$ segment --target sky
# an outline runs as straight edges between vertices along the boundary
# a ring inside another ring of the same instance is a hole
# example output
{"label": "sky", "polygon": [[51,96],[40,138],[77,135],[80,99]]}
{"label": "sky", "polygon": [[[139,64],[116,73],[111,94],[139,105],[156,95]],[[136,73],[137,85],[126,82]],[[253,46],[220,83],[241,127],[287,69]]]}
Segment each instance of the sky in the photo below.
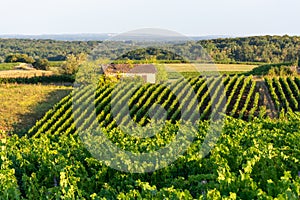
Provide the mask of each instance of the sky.
{"label": "sky", "polygon": [[143,28],[157,28],[171,30],[189,36],[220,35],[238,36],[257,35],[300,35],[300,0],[186,0],[53,0],[49,1],[37,0],[1,0],[0,5],[0,34],[53,34],[98,33],[122,33],[133,30]]}

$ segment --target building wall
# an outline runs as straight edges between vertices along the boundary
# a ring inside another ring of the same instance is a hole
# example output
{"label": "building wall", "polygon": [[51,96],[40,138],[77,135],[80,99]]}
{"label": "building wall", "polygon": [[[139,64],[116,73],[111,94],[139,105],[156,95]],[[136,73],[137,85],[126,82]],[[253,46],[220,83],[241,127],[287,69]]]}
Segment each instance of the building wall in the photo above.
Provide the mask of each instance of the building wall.
{"label": "building wall", "polygon": [[152,84],[156,83],[156,74],[147,74],[147,82],[150,83],[154,83]]}
{"label": "building wall", "polygon": [[128,77],[140,76],[144,78],[144,80],[146,76],[146,78],[145,82],[149,83],[153,83],[153,85],[156,81],[156,76],[155,74],[143,73],[136,74],[130,73],[125,73],[127,74],[123,74]]}

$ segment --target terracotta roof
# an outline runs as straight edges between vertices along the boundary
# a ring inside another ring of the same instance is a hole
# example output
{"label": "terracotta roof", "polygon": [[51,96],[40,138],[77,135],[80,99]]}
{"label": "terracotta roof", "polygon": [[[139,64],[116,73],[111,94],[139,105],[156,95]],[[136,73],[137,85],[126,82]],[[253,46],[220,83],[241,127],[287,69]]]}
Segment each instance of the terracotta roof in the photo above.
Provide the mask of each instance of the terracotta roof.
{"label": "terracotta roof", "polygon": [[157,71],[157,70],[154,65],[149,64],[145,65],[147,64],[143,65],[139,65],[134,67],[127,72],[128,73],[154,73],[154,75]]}
{"label": "terracotta roof", "polygon": [[149,73],[153,74],[157,73],[157,70],[155,66],[151,64],[134,65],[131,69],[130,65],[126,64],[112,64],[114,65],[107,66],[105,69],[106,72],[109,73],[131,73],[135,74],[144,73]]}

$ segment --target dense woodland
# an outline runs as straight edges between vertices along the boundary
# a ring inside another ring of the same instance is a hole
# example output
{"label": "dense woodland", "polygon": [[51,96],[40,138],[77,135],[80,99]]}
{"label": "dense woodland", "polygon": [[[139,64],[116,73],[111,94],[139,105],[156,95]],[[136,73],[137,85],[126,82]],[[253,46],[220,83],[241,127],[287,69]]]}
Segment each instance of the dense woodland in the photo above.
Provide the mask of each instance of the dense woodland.
{"label": "dense woodland", "polygon": [[289,37],[291,36],[256,36],[254,37],[238,38],[226,39],[222,39],[203,41],[199,41],[202,45],[210,54],[214,60],[219,61],[224,61],[228,60],[231,61],[254,62],[262,62],[273,63],[288,62],[296,60],[300,53],[300,36]]}
{"label": "dense woodland", "polygon": [[[187,45],[178,46],[175,48],[180,48],[184,55],[197,54],[199,43],[207,51],[214,61],[226,63],[235,62],[258,62],[269,63],[292,62],[298,58],[300,54],[300,37],[296,36],[257,36],[253,37],[204,40],[191,42]],[[9,55],[16,54],[25,54],[35,59],[42,58],[51,61],[58,61],[65,60],[68,54],[90,53],[102,41],[64,41],[42,40],[18,39],[0,39],[0,62],[4,62]],[[164,52],[157,52],[151,49],[146,51],[149,55],[158,55],[158,59],[165,60],[173,60],[179,58]],[[140,57],[137,59],[144,59],[148,56]],[[132,59],[131,55],[126,57]],[[113,55],[109,55],[107,56],[114,57]]]}
{"label": "dense woodland", "polygon": [[7,57],[13,54],[25,54],[35,59],[40,58],[44,58],[50,61],[60,61],[65,60],[68,54],[78,54],[82,52],[87,53],[96,46],[99,42],[92,41],[88,42],[75,41],[71,42],[67,41],[40,40],[21,39],[0,39],[0,62],[4,62]]}

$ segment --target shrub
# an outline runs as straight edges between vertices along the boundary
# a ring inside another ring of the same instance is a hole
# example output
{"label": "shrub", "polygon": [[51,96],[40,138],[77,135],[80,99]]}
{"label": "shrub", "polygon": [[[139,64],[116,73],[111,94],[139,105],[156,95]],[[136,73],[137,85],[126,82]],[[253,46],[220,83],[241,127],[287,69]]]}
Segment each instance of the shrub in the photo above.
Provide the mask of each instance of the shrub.
{"label": "shrub", "polygon": [[46,59],[37,59],[33,64],[33,65],[36,69],[43,70],[48,70],[49,68],[49,61]]}

